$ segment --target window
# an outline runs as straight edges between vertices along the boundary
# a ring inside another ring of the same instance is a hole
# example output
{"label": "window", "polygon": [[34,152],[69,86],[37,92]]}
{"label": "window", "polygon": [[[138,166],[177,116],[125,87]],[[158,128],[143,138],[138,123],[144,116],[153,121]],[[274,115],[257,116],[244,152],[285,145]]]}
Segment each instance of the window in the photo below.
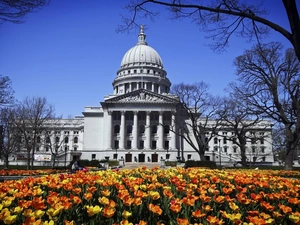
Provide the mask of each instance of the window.
{"label": "window", "polygon": [[40,148],[38,147],[36,147],[36,151],[40,151]]}
{"label": "window", "polygon": [[154,125],[152,127],[152,134],[156,134],[157,132],[157,127],[158,126]]}
{"label": "window", "polygon": [[152,144],[151,149],[156,149],[156,141],[152,141]]}
{"label": "window", "polygon": [[228,147],[226,146],[223,147],[225,153],[227,153],[227,151]]}
{"label": "window", "polygon": [[95,160],[96,158],[96,154],[92,154],[91,157],[92,160]]}
{"label": "window", "polygon": [[209,140],[206,136],[205,141],[205,143],[208,143]]}
{"label": "window", "polygon": [[117,140],[115,140],[114,144],[114,148],[117,149],[119,148],[119,141]]}
{"label": "window", "polygon": [[263,145],[264,143],[264,138],[262,138],[264,137],[260,138],[260,144]]}
{"label": "window", "polygon": [[61,132],[60,131],[56,131],[56,135],[60,135]]}
{"label": "window", "polygon": [[69,147],[70,146],[65,146],[64,149],[66,151],[68,151]]}
{"label": "window", "polygon": [[56,143],[59,143],[60,139],[59,137],[56,137]]}
{"label": "window", "polygon": [[233,147],[233,152],[236,153],[237,151],[237,147]]}
{"label": "window", "polygon": [[215,153],[216,152],[218,151],[218,147],[216,145],[214,148]]}
{"label": "window", "polygon": [[255,147],[252,147],[252,153],[255,153]]}
{"label": "window", "polygon": [[114,133],[116,134],[120,133],[120,126],[119,125],[115,125],[114,128]]}
{"label": "window", "polygon": [[159,118],[159,117],[158,113],[152,113],[150,117],[152,121],[160,119]]}
{"label": "window", "polygon": [[127,120],[133,120],[133,113],[131,113],[129,112],[125,114],[126,121]]}
{"label": "window", "polygon": [[67,137],[64,138],[64,142],[66,145],[69,141],[69,138]]}
{"label": "window", "polygon": [[127,144],[126,148],[129,149],[131,149],[131,141],[129,140],[127,140]]}
{"label": "window", "polygon": [[74,151],[77,151],[77,147],[74,147]]}
{"label": "window", "polygon": [[50,151],[49,150],[49,146],[46,146],[46,152]]}
{"label": "window", "polygon": [[164,149],[169,149],[169,141],[165,141],[164,144]]}
{"label": "window", "polygon": [[264,157],[266,156],[262,157],[262,162],[265,162],[266,161],[266,157]]}
{"label": "window", "polygon": [[72,132],[75,134],[79,134],[79,132],[77,131]]}
{"label": "window", "polygon": [[139,149],[144,149],[144,141],[142,139],[139,143]]}
{"label": "window", "polygon": [[140,125],[139,128],[139,132],[140,134],[144,134],[145,132],[145,126],[144,125]]}
{"label": "window", "polygon": [[214,140],[214,144],[218,144],[218,140],[215,136]]}
{"label": "window", "polygon": [[121,114],[117,112],[113,114],[113,119],[116,120],[120,120],[121,118]]}
{"label": "window", "polygon": [[235,144],[237,143],[237,138],[234,137],[232,140],[232,143]]}
{"label": "window", "polygon": [[78,143],[78,137],[74,137],[74,143]]}
{"label": "window", "polygon": [[265,153],[265,147],[261,147],[261,153]]}
{"label": "window", "polygon": [[170,130],[169,126],[167,125],[165,126],[164,127],[164,134],[169,134]]}
{"label": "window", "polygon": [[50,137],[46,137],[46,143],[50,143]]}
{"label": "window", "polygon": [[41,141],[41,139],[39,135],[37,138],[37,143],[40,143]]}
{"label": "window", "polygon": [[224,136],[223,140],[223,144],[227,144],[227,140]]}
{"label": "window", "polygon": [[188,160],[191,160],[192,155],[190,154],[188,154],[187,157]]}
{"label": "window", "polygon": [[132,125],[128,125],[127,128],[127,134],[131,134],[132,132]]}
{"label": "window", "polygon": [[69,134],[69,131],[65,131],[64,134],[67,135]]}
{"label": "window", "polygon": [[251,144],[255,144],[256,142],[255,138],[251,138]]}

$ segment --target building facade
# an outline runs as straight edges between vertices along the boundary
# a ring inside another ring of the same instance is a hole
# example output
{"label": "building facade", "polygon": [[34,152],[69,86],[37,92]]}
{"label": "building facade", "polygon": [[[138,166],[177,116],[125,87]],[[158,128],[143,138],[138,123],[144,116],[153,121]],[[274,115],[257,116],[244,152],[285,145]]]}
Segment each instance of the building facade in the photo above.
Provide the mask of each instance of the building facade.
{"label": "building facade", "polygon": [[[85,107],[84,111],[82,116],[70,120],[74,121],[61,120],[61,124],[52,127],[53,136],[52,142],[57,143],[59,139],[64,141],[59,147],[56,159],[58,164],[67,164],[71,161],[79,158],[91,160],[96,159],[101,160],[106,158],[120,160],[127,162],[138,162],[142,163],[153,162],[159,162],[163,160],[193,159],[198,160],[199,156],[184,139],[169,130],[176,130],[176,121],[178,116],[179,98],[169,93],[171,85],[159,54],[147,44],[143,27],[141,27],[137,43],[125,53],[116,76],[112,83],[114,93],[106,96],[99,106]],[[230,136],[235,135],[229,131],[220,131],[219,137],[212,138],[208,145],[205,156],[209,160],[225,164],[240,161],[240,154],[238,146],[226,139],[226,135]],[[250,131],[263,136],[260,142],[251,143],[251,140],[247,145],[247,158],[251,161],[259,161],[270,163],[274,162],[272,151],[271,123],[264,121],[262,126],[259,124]],[[40,156],[41,161],[50,154],[47,143],[39,148],[36,154]]]}

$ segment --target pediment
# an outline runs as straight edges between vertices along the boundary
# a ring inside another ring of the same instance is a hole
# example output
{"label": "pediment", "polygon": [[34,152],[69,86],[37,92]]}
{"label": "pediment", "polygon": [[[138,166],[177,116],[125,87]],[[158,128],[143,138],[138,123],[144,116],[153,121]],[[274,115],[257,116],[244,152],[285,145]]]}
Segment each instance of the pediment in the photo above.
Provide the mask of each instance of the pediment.
{"label": "pediment", "polygon": [[113,103],[111,102],[118,103],[178,103],[178,100],[174,98],[168,97],[167,95],[163,95],[155,93],[150,91],[144,90],[138,90],[136,91],[130,92],[107,100],[104,102],[109,103]]}

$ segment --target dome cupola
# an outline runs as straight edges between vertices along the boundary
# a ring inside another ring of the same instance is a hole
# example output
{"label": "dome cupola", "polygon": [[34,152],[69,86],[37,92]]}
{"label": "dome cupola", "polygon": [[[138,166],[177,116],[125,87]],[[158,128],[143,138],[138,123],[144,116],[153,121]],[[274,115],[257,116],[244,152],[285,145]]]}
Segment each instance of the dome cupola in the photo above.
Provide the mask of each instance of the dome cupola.
{"label": "dome cupola", "polygon": [[136,45],[128,50],[123,57],[121,63],[120,68],[117,73],[117,77],[113,80],[114,94],[122,94],[139,89],[147,89],[159,93],[168,93],[170,88],[171,84],[168,78],[166,78],[166,72],[163,67],[162,59],[155,49],[149,46],[146,41],[146,35],[144,31],[144,27],[143,24],[140,28],[140,32],[138,35],[138,41]]}
{"label": "dome cupola", "polygon": [[144,32],[144,28],[142,25],[138,37],[138,41],[137,45],[128,50],[124,56],[121,62],[121,69],[133,66],[144,65],[150,65],[158,68],[163,69],[163,64],[161,58],[157,52],[151,47],[147,44],[146,40],[146,36]]}

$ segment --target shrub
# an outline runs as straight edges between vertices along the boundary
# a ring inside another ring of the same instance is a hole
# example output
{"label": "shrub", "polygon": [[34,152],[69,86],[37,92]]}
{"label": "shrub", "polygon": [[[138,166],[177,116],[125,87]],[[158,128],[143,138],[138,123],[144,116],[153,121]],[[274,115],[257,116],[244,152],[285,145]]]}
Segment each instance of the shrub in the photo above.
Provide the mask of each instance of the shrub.
{"label": "shrub", "polygon": [[210,161],[199,161],[189,160],[185,162],[185,168],[196,167],[204,167],[214,169],[218,168],[217,167],[216,162]]}

